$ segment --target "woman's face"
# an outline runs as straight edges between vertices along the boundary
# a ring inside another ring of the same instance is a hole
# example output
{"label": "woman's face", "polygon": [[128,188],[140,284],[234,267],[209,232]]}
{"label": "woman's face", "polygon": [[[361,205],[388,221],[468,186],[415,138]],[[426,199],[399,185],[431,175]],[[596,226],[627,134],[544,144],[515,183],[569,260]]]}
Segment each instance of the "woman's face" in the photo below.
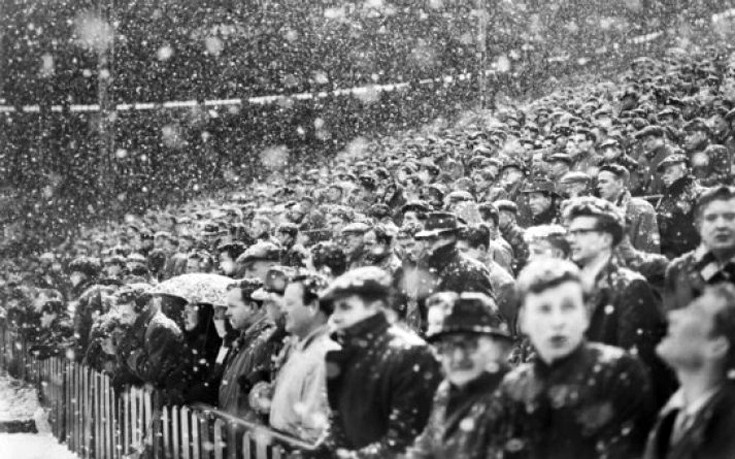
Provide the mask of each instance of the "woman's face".
{"label": "woman's face", "polygon": [[184,319],[185,329],[188,331],[195,329],[198,324],[199,316],[198,318],[199,307],[196,305],[186,305],[184,312]]}

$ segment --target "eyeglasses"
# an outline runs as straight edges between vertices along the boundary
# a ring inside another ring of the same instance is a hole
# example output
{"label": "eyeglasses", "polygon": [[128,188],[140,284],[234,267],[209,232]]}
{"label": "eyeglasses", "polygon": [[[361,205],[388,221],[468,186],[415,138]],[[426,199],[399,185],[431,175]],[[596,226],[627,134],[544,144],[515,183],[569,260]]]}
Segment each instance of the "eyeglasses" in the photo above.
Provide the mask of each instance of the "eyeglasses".
{"label": "eyeglasses", "polygon": [[569,236],[577,237],[581,235],[584,235],[596,232],[599,232],[599,229],[593,228],[577,228],[573,229],[569,229],[566,234]]}

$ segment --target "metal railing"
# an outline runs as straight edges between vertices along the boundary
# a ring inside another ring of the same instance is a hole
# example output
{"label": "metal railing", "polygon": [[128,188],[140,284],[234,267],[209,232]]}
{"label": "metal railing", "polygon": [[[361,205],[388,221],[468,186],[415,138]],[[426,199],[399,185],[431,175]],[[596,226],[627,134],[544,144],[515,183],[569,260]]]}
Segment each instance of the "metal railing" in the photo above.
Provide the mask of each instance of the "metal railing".
{"label": "metal railing", "polygon": [[204,404],[192,406],[163,406],[159,393],[146,387],[131,387],[121,391],[114,390],[110,377],[61,356],[39,360],[29,353],[27,344],[20,333],[10,328],[0,318],[0,366],[13,376],[36,385],[41,403],[47,411],[52,434],[81,458],[129,459],[134,458],[214,459],[288,459],[294,450],[309,450],[311,445],[262,425],[251,423]]}

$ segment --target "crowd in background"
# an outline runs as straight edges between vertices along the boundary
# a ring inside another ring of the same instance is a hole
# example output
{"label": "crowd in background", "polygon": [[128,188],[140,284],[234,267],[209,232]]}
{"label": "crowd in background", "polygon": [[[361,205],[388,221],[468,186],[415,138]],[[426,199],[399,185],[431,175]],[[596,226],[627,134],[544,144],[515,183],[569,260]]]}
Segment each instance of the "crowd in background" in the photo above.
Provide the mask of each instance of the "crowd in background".
{"label": "crowd in background", "polygon": [[[729,377],[735,353],[735,238],[735,62],[726,56],[673,54],[662,60],[639,58],[618,80],[558,91],[530,104],[467,117],[455,124],[360,142],[329,166],[281,175],[217,201],[201,201],[127,217],[123,223],[84,229],[77,239],[32,258],[2,261],[4,322],[22,332],[38,358],[60,355],[111,375],[115,386],[149,385],[161,391],[167,404],[202,402],[316,444],[316,457],[584,457],[731,457],[735,390]],[[186,290],[199,281],[204,291],[224,276],[227,283],[222,301],[204,301]],[[183,278],[178,290],[163,289]]]}

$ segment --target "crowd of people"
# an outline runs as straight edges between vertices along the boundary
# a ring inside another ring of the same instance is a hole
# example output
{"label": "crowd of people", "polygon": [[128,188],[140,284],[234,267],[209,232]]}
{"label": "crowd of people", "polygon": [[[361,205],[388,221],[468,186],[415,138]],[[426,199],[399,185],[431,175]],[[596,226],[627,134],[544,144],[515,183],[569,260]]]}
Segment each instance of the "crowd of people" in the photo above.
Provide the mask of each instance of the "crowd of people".
{"label": "crowd of people", "polygon": [[[280,176],[227,197],[227,202],[198,201],[82,231],[78,240],[28,259],[2,261],[4,322],[23,335],[36,358],[64,356],[111,375],[114,386],[148,385],[160,391],[166,404],[204,403],[314,444],[305,457],[608,457],[613,458],[730,457],[734,455],[735,364],[735,62],[726,56],[673,54],[662,60],[639,58],[617,81],[561,90],[527,105],[467,117],[454,125],[367,141],[323,168]],[[219,302],[159,288],[183,276],[194,281],[229,278]]]}

